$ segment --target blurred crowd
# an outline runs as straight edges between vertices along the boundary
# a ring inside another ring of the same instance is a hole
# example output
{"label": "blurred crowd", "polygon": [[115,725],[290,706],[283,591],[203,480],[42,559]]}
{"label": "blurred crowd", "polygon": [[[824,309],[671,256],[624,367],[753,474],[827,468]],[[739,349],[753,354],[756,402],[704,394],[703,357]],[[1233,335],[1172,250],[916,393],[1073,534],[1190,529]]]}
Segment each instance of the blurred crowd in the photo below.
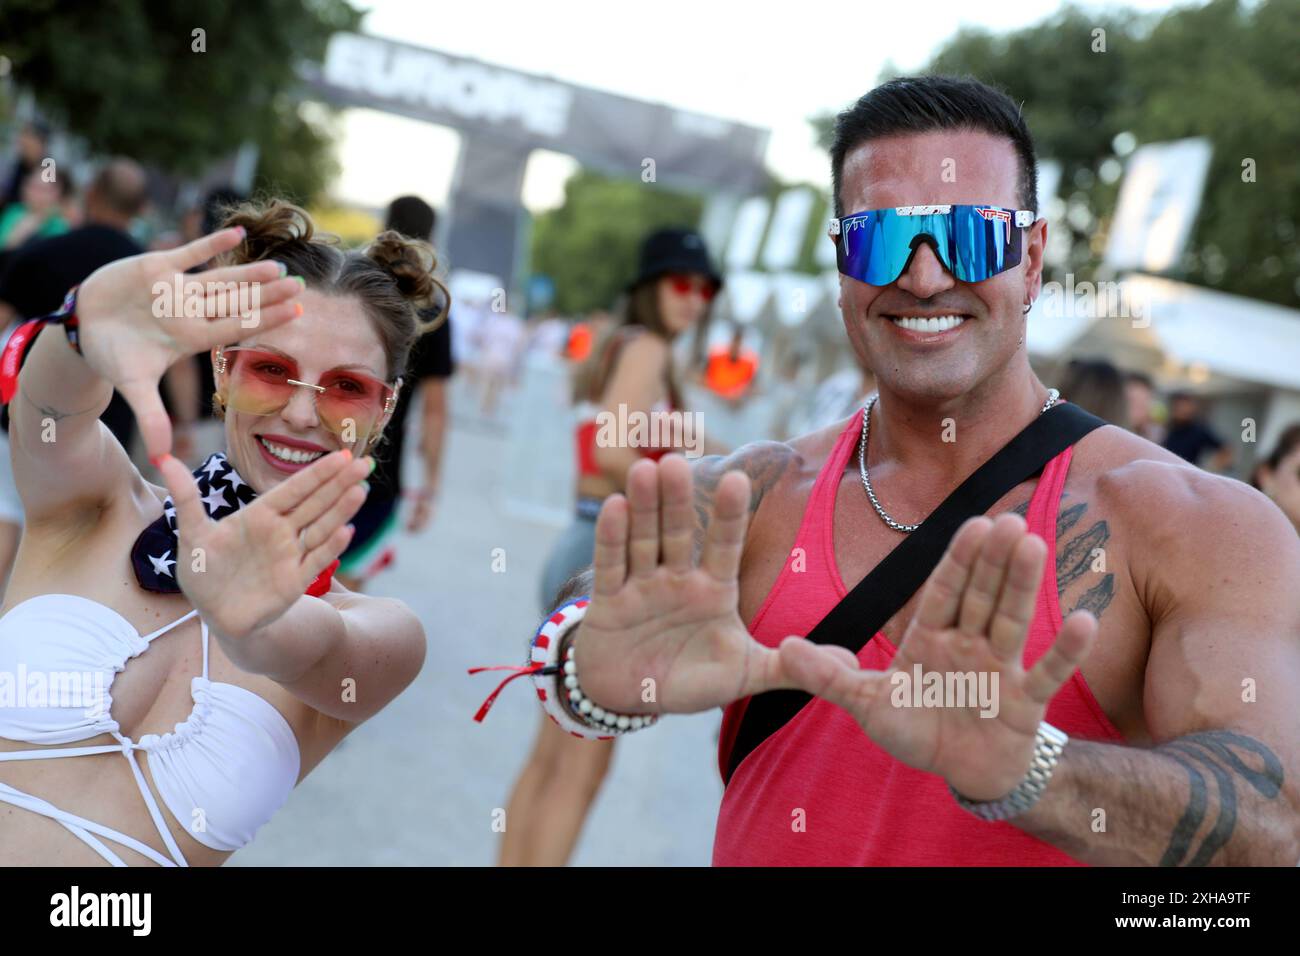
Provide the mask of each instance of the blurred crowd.
{"label": "blurred crowd", "polygon": [[[848,418],[875,388],[872,373],[854,362],[822,375],[803,344],[783,352],[767,351],[758,330],[712,310],[726,278],[714,270],[701,238],[690,229],[668,229],[644,237],[639,270],[619,302],[581,316],[562,316],[552,308],[527,318],[505,307],[499,289],[456,297],[450,321],[416,350],[406,371],[402,402],[388,427],[390,452],[356,521],[359,530],[339,575],[357,591],[393,558],[388,539],[404,501],[409,505],[407,530],[418,530],[428,522],[437,496],[448,413],[446,385],[455,368],[467,407],[460,412],[498,429],[513,415],[540,413],[514,400],[523,378],[536,363],[572,372],[575,427],[577,512],[549,559],[540,597],[545,609],[558,584],[591,561],[595,515],[603,499],[620,489],[637,457],[656,457],[671,448],[604,447],[594,440],[596,412],[625,405],[646,412],[708,406],[753,417],[748,439],[788,439]],[[50,152],[50,129],[28,121],[0,153],[0,318],[4,341],[24,320],[57,310],[67,290],[109,261],[190,242],[218,228],[226,212],[246,198],[230,186],[213,188],[178,210],[150,210],[150,175],[129,157],[108,158],[79,185]],[[1249,458],[1210,424],[1204,397],[1185,390],[1165,392],[1143,371],[1121,369],[1103,356],[1081,356],[1039,374],[1069,400],[1115,425],[1131,430],[1197,466],[1228,475],[1251,463],[1250,482],[1272,498],[1300,531],[1300,423],[1291,425],[1265,454]],[[541,721],[533,753],[521,772],[510,805],[511,819],[525,821],[503,842],[502,863],[564,863],[610,763],[610,747],[577,746]],[[207,353],[176,364],[163,381],[163,396],[174,423],[175,454],[192,467],[224,446],[223,426],[211,407],[213,372]],[[7,408],[0,420],[0,581],[6,581],[22,530],[23,512],[10,472]],[[392,201],[384,225],[409,238],[430,240],[434,232],[434,209],[410,195]],[[117,394],[101,418],[148,478],[150,474],[126,403]],[[409,407],[422,408],[417,430],[422,473],[402,486],[403,439]],[[142,244],[136,227],[147,212],[153,213],[153,238]],[[548,814],[532,819],[528,807],[549,807]],[[705,453],[727,452],[715,442]]]}
{"label": "blurred crowd", "polygon": [[[1113,424],[1129,430],[1210,472],[1242,478],[1275,499],[1300,531],[1300,504],[1289,489],[1300,480],[1300,421],[1283,430],[1281,437],[1251,463],[1239,443],[1219,433],[1209,420],[1213,400],[1184,389],[1161,389],[1148,372],[1121,368],[1102,356],[1077,357],[1043,374],[1065,397]],[[703,360],[692,361],[697,349],[682,348],[689,384],[725,406],[736,410],[765,399],[770,407],[762,438],[783,440],[827,426],[852,414],[875,387],[871,373],[851,363],[817,382],[808,382],[808,354],[795,350],[763,375],[761,347],[740,323],[726,321],[704,349]],[[458,303],[455,337],[458,365],[479,400],[477,412],[482,420],[497,421],[502,407],[502,395],[515,387],[530,358],[540,357],[578,367],[589,358],[593,346],[617,324],[611,311],[601,310],[567,319],[552,310],[526,321],[510,313],[493,312],[486,303]]]}

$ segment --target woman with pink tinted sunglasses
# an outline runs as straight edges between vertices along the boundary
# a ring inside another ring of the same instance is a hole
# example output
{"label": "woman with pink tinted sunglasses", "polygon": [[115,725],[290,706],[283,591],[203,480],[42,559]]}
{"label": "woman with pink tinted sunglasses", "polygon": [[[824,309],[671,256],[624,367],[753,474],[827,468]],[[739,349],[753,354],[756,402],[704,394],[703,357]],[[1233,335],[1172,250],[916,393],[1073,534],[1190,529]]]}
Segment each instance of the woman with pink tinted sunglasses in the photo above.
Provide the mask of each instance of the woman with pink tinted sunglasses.
{"label": "woman with pink tinted sunglasses", "polygon": [[[363,251],[342,251],[295,206],[277,202],[234,210],[221,231],[180,248],[121,260],[92,273],[55,319],[18,330],[0,361],[0,389],[10,400],[14,474],[28,519],[0,616],[0,673],[37,675],[0,718],[0,864],[217,865],[251,840],[306,775],[354,728],[388,704],[418,674],[425,655],[425,633],[413,612],[399,601],[351,593],[331,577],[357,511],[411,346],[424,330],[416,309],[445,300],[430,246],[384,232]],[[214,403],[225,424],[226,447],[193,473],[168,453],[172,434],[157,383],[174,362],[211,349],[216,373]],[[166,487],[148,483],[98,418],[115,387],[130,403]],[[217,267],[186,277],[186,270],[211,261]]]}

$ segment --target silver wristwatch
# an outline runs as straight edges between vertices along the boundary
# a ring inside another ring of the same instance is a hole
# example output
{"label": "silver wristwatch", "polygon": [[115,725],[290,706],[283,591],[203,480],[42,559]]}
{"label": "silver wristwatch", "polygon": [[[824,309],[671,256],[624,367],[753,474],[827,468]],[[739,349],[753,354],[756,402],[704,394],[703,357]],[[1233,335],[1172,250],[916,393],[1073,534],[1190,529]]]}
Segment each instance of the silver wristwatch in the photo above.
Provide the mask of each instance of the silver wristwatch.
{"label": "silver wristwatch", "polygon": [[1034,754],[1028,771],[1017,787],[1004,797],[993,801],[974,801],[967,799],[949,785],[950,793],[961,807],[981,819],[988,821],[1001,821],[1019,815],[1033,806],[1045,789],[1069,738],[1066,734],[1045,721],[1041,721],[1036,734]]}

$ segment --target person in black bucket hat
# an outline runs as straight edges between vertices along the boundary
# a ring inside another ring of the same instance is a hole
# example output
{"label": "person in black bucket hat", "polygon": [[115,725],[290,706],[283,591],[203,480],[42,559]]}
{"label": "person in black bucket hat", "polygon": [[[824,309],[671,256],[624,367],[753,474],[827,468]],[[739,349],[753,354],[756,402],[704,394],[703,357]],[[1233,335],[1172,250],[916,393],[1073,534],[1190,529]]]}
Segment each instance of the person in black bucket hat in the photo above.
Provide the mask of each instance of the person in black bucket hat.
{"label": "person in black bucket hat", "polygon": [[[595,517],[606,497],[624,489],[627,470],[641,458],[657,459],[672,450],[683,451],[690,458],[728,452],[696,427],[701,417],[686,411],[674,364],[673,343],[687,330],[700,330],[708,318],[713,299],[724,282],[710,260],[706,244],[697,232],[686,228],[664,228],[650,233],[642,241],[636,275],[626,286],[620,322],[597,341],[586,361],[574,370],[574,400],[577,408],[575,441],[577,460],[575,517],[554,543],[542,575],[540,600],[544,611],[554,607],[554,596],[574,573],[592,563]],[[610,765],[614,741],[578,741],[544,717],[531,753],[518,778],[505,811],[511,825],[502,840],[499,861],[502,865],[563,865],[568,861]],[[609,427],[613,422],[639,419],[662,422],[676,418],[684,424],[679,432],[661,429],[650,444]]]}
{"label": "person in black bucket hat", "polygon": [[693,230],[682,228],[665,228],[652,233],[645,238],[640,249],[638,273],[625,289],[629,292],[644,283],[670,273],[686,275],[694,274],[708,277],[712,282],[714,295],[722,289],[723,278],[712,265],[703,238]]}

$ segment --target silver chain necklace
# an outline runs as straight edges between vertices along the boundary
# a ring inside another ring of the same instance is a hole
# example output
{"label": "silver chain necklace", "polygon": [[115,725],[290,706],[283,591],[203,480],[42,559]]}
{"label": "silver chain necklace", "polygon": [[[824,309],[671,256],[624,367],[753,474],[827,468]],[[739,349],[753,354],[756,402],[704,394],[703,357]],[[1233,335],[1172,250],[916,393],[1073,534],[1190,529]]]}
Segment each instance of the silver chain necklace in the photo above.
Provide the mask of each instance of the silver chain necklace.
{"label": "silver chain necklace", "polygon": [[[909,533],[919,528],[920,524],[905,524],[897,521],[887,514],[880,504],[872,488],[866,464],[866,457],[870,414],[879,394],[873,394],[868,400],[863,412],[862,432],[859,450],[859,459],[861,479],[868,498],[877,513],[887,526],[896,532]],[[1047,394],[1047,398],[1040,411],[1040,415],[1052,407],[1060,397],[1057,389],[1051,387]]]}

